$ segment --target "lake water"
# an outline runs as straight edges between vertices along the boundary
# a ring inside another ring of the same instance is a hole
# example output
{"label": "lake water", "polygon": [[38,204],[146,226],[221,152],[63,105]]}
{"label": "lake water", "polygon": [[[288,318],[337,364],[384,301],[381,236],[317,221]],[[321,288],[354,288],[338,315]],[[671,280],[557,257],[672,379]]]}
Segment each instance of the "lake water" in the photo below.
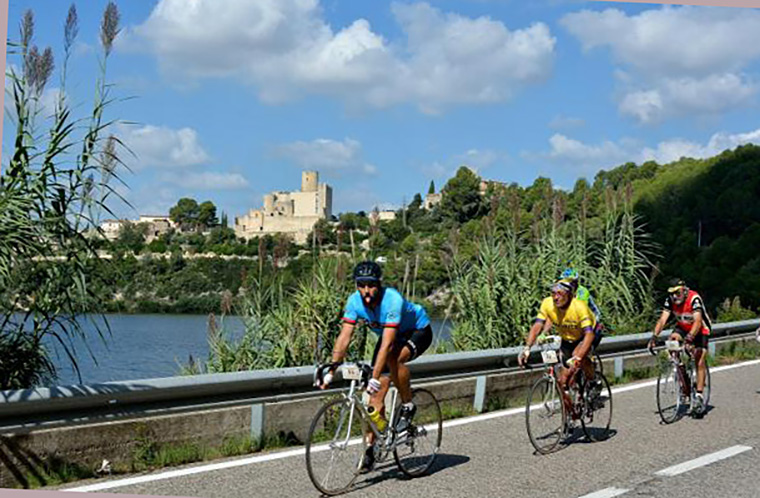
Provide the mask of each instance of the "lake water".
{"label": "lake water", "polygon": [[[87,345],[82,341],[74,341],[83,383],[88,384],[107,381],[128,380],[174,376],[179,374],[180,365],[187,364],[189,357],[204,360],[208,354],[207,331],[208,316],[204,315],[166,315],[152,314],[118,315],[108,315],[108,321],[111,328],[111,336],[106,335],[105,343],[97,337],[94,326],[87,324],[88,338]],[[61,350],[54,354],[54,362],[58,368],[58,385],[78,384],[79,380],[68,359]],[[227,316],[224,322],[225,329],[234,337],[238,337],[245,331],[241,318]],[[435,335],[448,336],[448,327],[442,327],[441,321],[432,320]],[[90,347],[93,355],[88,354],[86,345]]]}

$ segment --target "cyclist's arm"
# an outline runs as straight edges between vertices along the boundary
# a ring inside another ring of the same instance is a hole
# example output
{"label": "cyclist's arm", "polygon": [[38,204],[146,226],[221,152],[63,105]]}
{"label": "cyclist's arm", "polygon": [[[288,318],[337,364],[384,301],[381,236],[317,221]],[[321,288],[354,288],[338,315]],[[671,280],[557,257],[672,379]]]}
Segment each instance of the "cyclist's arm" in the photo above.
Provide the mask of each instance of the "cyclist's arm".
{"label": "cyclist's arm", "polygon": [[660,334],[664,328],[667,322],[670,317],[671,313],[669,310],[665,309],[662,312],[660,317],[655,325],[652,338],[654,339],[658,338]]}
{"label": "cyclist's arm", "polygon": [[692,339],[696,338],[697,334],[701,333],[703,326],[703,317],[701,311],[695,310],[693,314],[694,318],[694,321],[690,331],[689,330],[689,335]]}
{"label": "cyclist's arm", "polygon": [[593,344],[595,338],[595,334],[593,328],[587,327],[583,329],[584,337],[582,342],[578,351],[578,358],[581,359],[585,358],[589,352]]}
{"label": "cyclist's arm", "polygon": [[340,333],[334,345],[332,356],[332,362],[340,362],[345,358],[355,325],[356,324],[344,321],[342,325]]}
{"label": "cyclist's arm", "polygon": [[552,324],[551,320],[548,318],[544,319],[537,318],[534,323],[529,332],[528,336],[526,340],[526,347],[531,347],[536,341],[538,336],[543,333],[547,331],[551,328]]}
{"label": "cyclist's arm", "polygon": [[384,327],[381,341],[381,343],[373,369],[373,378],[379,380],[387,360],[388,354],[396,336],[396,327]]}
{"label": "cyclist's arm", "polygon": [[540,334],[545,334],[549,333],[551,329],[553,324],[551,320],[548,317],[544,322],[543,326],[541,330]]}

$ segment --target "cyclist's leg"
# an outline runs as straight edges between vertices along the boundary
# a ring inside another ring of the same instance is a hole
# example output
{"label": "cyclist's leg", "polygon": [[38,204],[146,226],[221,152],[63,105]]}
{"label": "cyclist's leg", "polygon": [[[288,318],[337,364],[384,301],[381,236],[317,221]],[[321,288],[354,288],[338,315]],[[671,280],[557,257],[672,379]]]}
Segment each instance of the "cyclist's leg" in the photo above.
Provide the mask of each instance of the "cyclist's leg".
{"label": "cyclist's leg", "polygon": [[709,338],[700,332],[694,342],[695,349],[694,352],[694,357],[697,368],[697,392],[702,393],[704,389],[706,380],[707,343]]}
{"label": "cyclist's leg", "polygon": [[394,344],[389,356],[388,365],[394,385],[398,388],[400,397],[402,402],[407,403],[412,400],[412,395],[410,383],[410,373],[406,364],[425,352],[432,342],[432,327],[429,325],[423,329],[414,331],[410,334],[403,337]]}
{"label": "cyclist's leg", "polygon": [[[684,397],[685,395],[688,398],[691,394],[690,380],[687,377],[685,365],[680,361],[678,370]],[[679,332],[673,331],[669,337],[669,340],[676,340],[682,343],[683,339],[682,335]],[[674,359],[678,359],[678,353],[674,352],[669,353]]]}
{"label": "cyclist's leg", "polygon": [[[389,389],[391,380],[388,374],[389,371],[387,365],[383,370],[380,378],[381,388],[377,393],[370,395],[369,405],[381,413],[384,418],[387,418],[384,403],[385,397]],[[372,365],[374,366],[378,354],[381,341],[378,341],[373,354]],[[368,429],[367,436],[367,440],[370,445],[374,443],[375,436],[371,429]]]}
{"label": "cyclist's leg", "polygon": [[575,349],[580,343],[580,341],[575,341],[573,342],[562,340],[560,348],[560,352],[562,357],[562,363],[560,369],[560,374],[557,380],[561,388],[560,391],[568,414],[573,414],[572,402],[568,394],[568,386],[572,380],[570,377],[570,370],[567,366],[567,360],[572,357]]}
{"label": "cyclist's leg", "polygon": [[[592,348],[581,361],[581,367],[583,371],[586,378],[590,380],[594,378],[594,367],[590,357],[593,353],[593,346]],[[581,340],[573,350],[573,356],[579,356],[582,344]]]}

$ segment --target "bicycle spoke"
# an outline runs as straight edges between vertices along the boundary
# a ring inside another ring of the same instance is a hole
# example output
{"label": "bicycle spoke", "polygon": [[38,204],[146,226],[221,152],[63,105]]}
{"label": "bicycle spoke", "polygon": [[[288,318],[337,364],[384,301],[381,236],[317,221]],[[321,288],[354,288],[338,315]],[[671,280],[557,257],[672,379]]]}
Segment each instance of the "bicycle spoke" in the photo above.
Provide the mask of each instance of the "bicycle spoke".
{"label": "bicycle spoke", "polygon": [[566,418],[564,406],[561,399],[557,384],[549,377],[543,377],[534,384],[529,394],[526,406],[526,426],[530,440],[536,450],[540,453],[547,453],[555,449],[562,437],[564,431]]}
{"label": "bicycle spoke", "polygon": [[581,419],[581,424],[586,435],[591,441],[600,441],[605,439],[609,436],[613,405],[612,400],[612,394],[607,379],[601,374],[595,372],[594,380],[585,382],[584,391],[584,415]]}
{"label": "bicycle spoke", "polygon": [[[366,444],[363,435],[366,430],[366,423],[359,409],[347,398],[330,401],[317,412],[310,428],[306,448],[307,471],[315,487],[324,494],[331,495],[342,493],[352,485],[358,474],[364,455]],[[317,444],[327,439],[326,449],[322,450],[322,446]]]}
{"label": "bicycle spoke", "polygon": [[413,401],[417,409],[409,428],[406,432],[401,434],[395,444],[394,453],[394,458],[401,471],[410,476],[415,477],[426,473],[434,462],[441,444],[442,434],[442,416],[439,404],[433,395],[429,391],[422,389],[415,389],[413,393]]}
{"label": "bicycle spoke", "polygon": [[661,365],[660,372],[657,382],[657,402],[658,412],[661,418],[664,423],[671,423],[677,419],[682,414],[685,404],[682,399],[681,379],[678,368],[670,359],[668,362]]}

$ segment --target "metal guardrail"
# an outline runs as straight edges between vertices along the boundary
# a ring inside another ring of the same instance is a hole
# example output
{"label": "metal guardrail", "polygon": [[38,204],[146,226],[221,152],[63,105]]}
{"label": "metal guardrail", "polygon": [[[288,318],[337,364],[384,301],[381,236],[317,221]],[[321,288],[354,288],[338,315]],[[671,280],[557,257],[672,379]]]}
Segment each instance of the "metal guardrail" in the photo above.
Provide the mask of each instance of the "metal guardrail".
{"label": "metal guardrail", "polygon": [[[276,398],[286,395],[308,396],[315,395],[312,385],[314,368],[310,366],[231,373],[149,379],[7,391],[0,391],[0,422],[21,419],[67,418],[67,414],[97,411],[108,413],[138,411],[137,407],[169,407],[173,405],[191,405],[197,408],[206,404],[255,399],[260,400]],[[409,365],[414,379],[418,380],[457,377],[470,377],[488,372],[503,371],[516,364],[516,358],[522,347],[507,348],[423,356]],[[644,349],[652,333],[630,335],[604,337],[597,350],[602,358]],[[718,338],[752,331],[760,325],[760,320],[756,319],[714,325],[711,337]],[[532,353],[538,358],[537,348]],[[661,338],[671,331],[665,330]]]}

